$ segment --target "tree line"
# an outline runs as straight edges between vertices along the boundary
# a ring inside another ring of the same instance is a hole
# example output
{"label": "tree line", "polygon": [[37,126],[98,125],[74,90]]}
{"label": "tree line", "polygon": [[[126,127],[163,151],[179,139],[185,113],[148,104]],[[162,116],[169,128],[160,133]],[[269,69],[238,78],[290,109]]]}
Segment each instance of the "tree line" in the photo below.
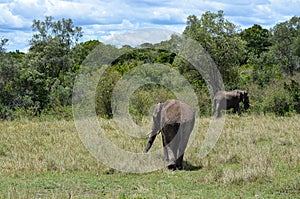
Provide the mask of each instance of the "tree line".
{"label": "tree line", "polygon": [[[101,78],[97,87],[96,104],[96,110],[99,115],[105,117],[112,117],[111,98],[114,85],[125,73],[137,66],[147,63],[161,63],[176,69],[187,78],[198,95],[200,111],[204,114],[211,114],[211,101],[206,84],[201,75],[193,66],[172,52],[172,45],[176,45],[179,40],[178,35],[172,35],[170,39],[156,44],[145,43],[138,47],[124,46],[120,48],[94,40],[83,42],[78,42],[83,35],[82,27],[75,27],[71,19],[63,19],[55,21],[53,17],[46,17],[44,21],[34,20],[32,25],[33,35],[30,41],[30,48],[26,54],[19,51],[11,52],[6,52],[7,38],[2,38],[0,44],[0,118],[7,119],[19,118],[23,115],[32,116],[47,114],[65,117],[71,117],[72,91],[77,72],[83,67],[83,62],[91,52],[97,48],[98,52],[109,53],[119,52],[120,56],[112,62]],[[278,115],[284,115],[300,111],[300,18],[296,16],[269,29],[264,28],[257,24],[243,30],[225,18],[222,10],[216,13],[207,11],[200,17],[192,15],[187,18],[186,29],[182,32],[183,37],[190,38],[198,42],[209,54],[216,64],[223,78],[226,90],[240,88],[248,91],[252,107],[251,111],[262,113],[272,112]],[[172,92],[160,85],[145,85],[137,90],[130,99],[130,112],[139,120],[147,113],[150,106],[157,102],[174,97]],[[155,73],[159,71],[151,71]]]}

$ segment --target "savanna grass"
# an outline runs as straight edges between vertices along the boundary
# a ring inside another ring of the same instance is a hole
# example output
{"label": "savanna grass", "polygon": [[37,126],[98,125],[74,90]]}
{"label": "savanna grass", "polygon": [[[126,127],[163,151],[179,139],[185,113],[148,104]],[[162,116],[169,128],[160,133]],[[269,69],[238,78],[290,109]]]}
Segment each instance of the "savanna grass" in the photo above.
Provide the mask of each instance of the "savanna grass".
{"label": "savanna grass", "polygon": [[[0,192],[1,198],[237,198],[241,197],[252,198],[299,198],[300,194],[300,116],[281,117],[257,115],[244,115],[240,117],[235,115],[228,115],[222,134],[212,151],[203,159],[199,159],[199,151],[206,131],[210,123],[210,118],[199,118],[199,128],[195,132],[193,139],[186,152],[186,170],[171,172],[166,169],[144,174],[128,174],[119,172],[104,165],[91,155],[80,140],[73,121],[58,120],[44,121],[33,120],[9,121],[0,121]],[[99,119],[99,123],[105,128],[106,135],[114,144],[123,149],[135,152],[141,152],[148,139],[138,139],[132,138],[121,132],[112,121]],[[159,149],[162,143],[159,136],[151,150]]]}

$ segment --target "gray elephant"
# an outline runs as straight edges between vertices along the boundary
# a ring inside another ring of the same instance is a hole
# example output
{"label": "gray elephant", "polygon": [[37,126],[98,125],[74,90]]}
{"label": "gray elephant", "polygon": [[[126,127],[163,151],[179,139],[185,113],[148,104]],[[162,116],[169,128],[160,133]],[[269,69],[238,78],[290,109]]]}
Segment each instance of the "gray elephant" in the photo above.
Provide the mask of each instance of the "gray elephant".
{"label": "gray elephant", "polygon": [[217,114],[217,118],[221,116],[221,110],[227,110],[233,108],[234,113],[238,112],[239,116],[241,113],[240,103],[241,101],[244,105],[244,109],[247,110],[250,106],[248,93],[245,91],[236,89],[236,90],[225,92],[226,91],[221,91],[217,92],[214,98],[214,104],[215,110]]}
{"label": "gray elephant", "polygon": [[195,119],[195,115],[193,109],[188,105],[178,100],[167,100],[166,102],[157,104],[154,110],[153,115],[153,123],[152,128],[151,135],[147,144],[144,150],[144,153],[148,152],[152,145],[158,133],[161,131],[164,150],[165,161],[167,162],[168,169],[173,170],[179,170],[183,169],[183,158],[184,154],[189,138],[194,126]]}

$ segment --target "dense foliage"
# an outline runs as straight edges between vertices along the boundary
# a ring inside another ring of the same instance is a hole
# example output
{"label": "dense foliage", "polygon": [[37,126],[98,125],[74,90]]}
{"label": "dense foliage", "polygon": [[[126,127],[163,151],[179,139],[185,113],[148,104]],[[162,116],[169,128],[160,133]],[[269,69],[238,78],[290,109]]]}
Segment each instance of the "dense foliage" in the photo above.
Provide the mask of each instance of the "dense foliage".
{"label": "dense foliage", "polygon": [[[138,47],[123,46],[119,48],[93,40],[80,43],[79,39],[84,35],[80,27],[75,27],[71,19],[64,19],[56,21],[51,17],[46,17],[44,21],[34,20],[32,27],[34,33],[30,42],[30,47],[28,53],[14,52],[6,52],[5,47],[8,41],[5,37],[0,41],[0,118],[16,118],[23,115],[29,115],[33,116],[54,113],[61,116],[71,116],[72,94],[75,77],[83,66],[83,62],[95,48],[104,55],[113,53],[122,55],[112,62],[99,81],[96,98],[96,112],[103,117],[112,117],[111,98],[114,86],[124,74],[136,67],[148,63],[162,63],[177,70],[188,79],[189,83],[193,86],[199,100],[200,109],[202,114],[209,114],[211,110],[211,99],[206,85],[199,72],[193,68],[191,64],[187,62],[172,52],[172,46],[177,45],[178,36],[173,35],[170,40],[155,44],[146,43]],[[184,37],[191,38],[200,43],[213,59],[222,75],[227,90],[238,88],[249,91],[252,107],[251,111],[258,112],[273,112],[278,115],[284,115],[294,112],[300,112],[300,18],[296,16],[287,21],[278,24],[268,30],[257,24],[244,30],[240,30],[238,26],[224,18],[223,10],[216,13],[206,12],[199,18],[193,14],[187,18],[187,25],[183,33]],[[175,96],[172,92],[160,85],[145,85],[135,91],[130,100],[130,113],[140,120],[144,114],[148,114],[149,108],[155,103]],[[160,71],[151,71],[156,74]]]}

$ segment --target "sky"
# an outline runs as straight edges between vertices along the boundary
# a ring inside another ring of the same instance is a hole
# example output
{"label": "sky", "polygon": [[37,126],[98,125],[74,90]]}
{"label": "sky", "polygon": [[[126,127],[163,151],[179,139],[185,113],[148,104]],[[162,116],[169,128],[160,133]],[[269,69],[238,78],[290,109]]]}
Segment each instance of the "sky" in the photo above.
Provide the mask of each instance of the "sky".
{"label": "sky", "polygon": [[27,52],[29,47],[29,41],[32,37],[34,33],[31,26],[34,19],[44,20],[46,16],[53,16],[55,21],[64,18],[71,18],[75,26],[83,27],[83,36],[81,41],[96,40],[115,45],[130,45],[134,46],[146,42],[155,43],[169,38],[170,34],[177,33],[181,34],[186,26],[186,20],[189,15],[195,15],[200,18],[204,12],[209,11],[217,13],[218,10],[223,10],[226,19],[244,29],[250,27],[255,24],[259,24],[265,28],[269,28],[281,22],[289,20],[292,16],[300,16],[300,0],[241,0],[237,1],[227,0],[122,0],[0,0],[0,38],[7,38],[9,41],[5,47],[7,51],[12,51],[19,50],[23,52]]}

